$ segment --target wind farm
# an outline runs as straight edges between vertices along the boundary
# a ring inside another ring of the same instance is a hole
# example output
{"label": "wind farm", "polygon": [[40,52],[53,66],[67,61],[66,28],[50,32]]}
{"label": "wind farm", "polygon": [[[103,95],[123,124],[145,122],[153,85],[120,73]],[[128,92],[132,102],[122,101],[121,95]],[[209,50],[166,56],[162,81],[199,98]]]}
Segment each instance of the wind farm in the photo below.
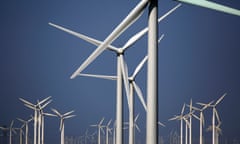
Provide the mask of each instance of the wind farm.
{"label": "wind farm", "polygon": [[[9,13],[14,12],[13,18],[25,15],[29,20],[23,19],[24,26],[9,20],[3,21],[3,29],[6,22],[12,27],[18,27],[15,31],[4,29],[3,52],[1,65],[3,69],[2,73],[1,92],[4,96],[4,100],[0,102],[1,109],[0,116],[0,143],[7,144],[46,144],[50,143],[73,144],[182,144],[235,144],[240,143],[238,132],[240,127],[238,123],[240,116],[234,112],[238,107],[238,96],[240,92],[237,86],[240,84],[239,71],[239,43],[240,31],[239,26],[240,2],[217,2],[202,0],[198,2],[189,0],[179,1],[151,1],[145,0],[121,2],[114,3],[108,0],[103,0],[102,4],[96,1],[93,5],[88,2],[59,2],[58,7],[52,2],[42,2],[37,9],[33,9],[34,3],[27,5],[17,5],[15,10],[2,9]],[[19,33],[23,35],[20,40],[16,39],[11,43],[7,43],[7,39],[18,37]],[[11,55],[11,48],[19,46],[17,52]],[[33,36],[24,39],[24,35]],[[32,10],[34,16],[29,15]],[[24,23],[32,19],[31,23]],[[38,25],[39,30],[33,26]],[[44,14],[42,9],[46,10]]]}

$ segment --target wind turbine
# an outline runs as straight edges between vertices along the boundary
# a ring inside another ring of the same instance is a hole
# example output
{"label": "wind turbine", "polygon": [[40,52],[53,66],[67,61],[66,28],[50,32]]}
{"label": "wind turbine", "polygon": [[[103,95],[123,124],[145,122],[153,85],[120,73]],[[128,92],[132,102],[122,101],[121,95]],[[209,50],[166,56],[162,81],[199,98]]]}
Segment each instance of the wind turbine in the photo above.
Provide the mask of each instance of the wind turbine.
{"label": "wind turbine", "polygon": [[[149,58],[148,62],[147,89],[147,105],[149,110],[147,114],[147,122],[146,126],[147,130],[146,135],[146,144],[157,144],[157,134],[158,132],[156,128],[157,127],[155,123],[157,122],[158,98],[158,87],[157,89],[158,83],[158,58],[157,43],[158,27],[157,22],[158,8],[158,0],[151,0],[149,5],[148,21],[149,25],[148,42],[148,54]],[[208,8],[212,9],[231,14],[234,14],[240,16],[240,11],[235,9],[230,8],[216,3],[205,0],[177,0],[175,1],[183,2]]]}
{"label": "wind turbine", "polygon": [[109,142],[109,135],[107,134],[111,133],[109,134],[113,133],[110,131],[113,130],[109,127],[112,121],[112,119],[110,120],[109,121],[105,127],[106,127],[106,144],[110,143]]}
{"label": "wind turbine", "polygon": [[[25,106],[29,108],[34,110],[34,144],[38,143],[37,142],[37,127],[38,121],[39,109],[39,105],[43,104],[44,103],[52,97],[50,96],[46,98],[41,101],[40,101],[35,105],[32,103],[22,98],[18,98],[21,99],[19,100],[23,102]],[[38,141],[39,143],[40,144],[40,141]]]}
{"label": "wind turbine", "polygon": [[181,111],[180,115],[176,116],[176,115],[172,118],[168,119],[171,120],[180,120],[180,144],[183,144],[183,124],[184,116],[183,112],[184,114],[185,105],[186,104],[184,104]]}
{"label": "wind turbine", "polygon": [[98,129],[98,144],[101,144],[101,130],[104,134],[103,128],[104,126],[102,124],[104,120],[104,116],[99,123],[94,125],[89,125],[93,127],[97,127]]}
{"label": "wind turbine", "polygon": [[[116,53],[121,53],[121,54],[118,59],[119,59],[118,66],[117,74],[118,78],[117,83],[117,97],[116,102],[117,100],[116,109],[116,113],[117,127],[116,125],[117,133],[117,139],[116,137],[117,144],[119,143],[121,144],[122,142],[122,91],[121,93],[122,89],[121,90],[122,84],[122,76],[121,72],[123,72],[124,83],[126,84],[127,80],[126,79],[126,75],[124,75],[124,70],[121,71],[121,67],[124,67],[124,63],[119,61],[122,59],[122,55],[123,51],[134,43],[148,31],[148,28],[142,29],[144,30],[140,32],[131,38],[129,40],[123,47],[122,49],[115,49],[115,47],[110,46],[110,43],[116,38],[141,14],[143,10],[146,6],[148,2],[148,0],[142,0],[132,11],[118,26],[105,40],[104,42],[99,43],[99,41],[87,37],[72,31],[56,25],[51,23],[48,23],[51,25],[57,28],[67,32],[81,38],[85,37],[89,43],[90,41],[99,47],[84,61],[84,62],[73,74],[70,79],[72,79],[79,75],[81,72],[83,70],[99,55],[108,47],[110,47],[115,51],[119,51]],[[181,5],[179,3],[179,5],[170,11],[161,18],[158,20],[160,21],[172,12],[178,7]],[[128,95],[128,87],[124,87],[127,89],[126,91]]]}
{"label": "wind turbine", "polygon": [[56,109],[52,108],[51,110],[60,118],[60,125],[61,139],[61,144],[64,144],[64,127],[65,129],[64,124],[64,120],[70,118],[74,117],[76,115],[71,115],[74,111],[73,110],[65,113],[63,114],[62,114],[58,111]]}
{"label": "wind turbine", "polygon": [[18,120],[23,123],[23,124],[25,127],[25,144],[28,144],[28,123],[32,121],[33,120],[32,116],[30,119],[26,120],[25,120],[18,118],[16,119]]}
{"label": "wind turbine", "polygon": [[202,107],[201,109],[196,107],[192,106],[193,110],[199,111],[200,113],[200,114],[199,118],[194,115],[193,116],[198,119],[199,119],[200,123],[200,129],[199,136],[200,134],[199,139],[199,143],[202,144],[203,144],[203,138],[202,133],[203,131],[202,130],[205,123],[204,121],[204,117],[203,112],[206,108],[210,107],[210,105],[214,102],[212,101]]}
{"label": "wind turbine", "polygon": [[[221,123],[222,122],[218,123],[218,124],[215,128],[215,132],[216,132],[215,136],[215,140],[216,144],[220,143],[219,142],[219,134],[222,134],[222,131],[220,127]],[[207,131],[213,131],[213,128],[211,124],[207,129]]]}
{"label": "wind turbine", "polygon": [[15,130],[19,130],[19,144],[22,144],[23,142],[23,136],[24,132],[23,131],[23,127],[25,126],[24,123],[21,127],[17,128],[15,128]]}
{"label": "wind turbine", "polygon": [[[216,104],[212,104],[208,106],[211,107],[212,107],[212,128],[213,126],[212,133],[212,143],[215,144],[215,129],[216,125],[215,127],[215,120],[216,122],[215,118],[216,116],[218,120],[219,118],[219,117],[218,113],[216,109],[217,104],[219,104],[223,99],[226,95],[228,93],[224,93],[215,103]],[[200,105],[204,106],[207,104],[201,103],[197,103]]]}
{"label": "wind turbine", "polygon": [[[55,117],[58,116],[50,113],[47,113],[42,110],[50,103],[51,103],[52,100],[48,100],[50,101],[46,102],[42,107],[39,103],[39,140],[40,138],[40,130],[41,132],[41,143],[44,144],[44,117],[47,116]],[[40,128],[41,125],[41,130]]]}
{"label": "wind turbine", "polygon": [[41,104],[40,105],[38,100],[39,112],[39,114],[38,119],[39,117],[38,132],[38,136],[39,144],[41,143],[44,144],[44,116],[56,116],[56,115],[48,113],[43,112],[43,110],[48,104],[52,102],[52,100],[48,100],[50,101],[46,102],[42,107]]}
{"label": "wind turbine", "polygon": [[4,127],[0,127],[0,129],[4,130],[2,131],[7,131],[8,129],[9,133],[9,144],[12,144],[12,132],[16,133],[15,128],[13,128],[14,120],[12,120],[10,126],[8,128]]}

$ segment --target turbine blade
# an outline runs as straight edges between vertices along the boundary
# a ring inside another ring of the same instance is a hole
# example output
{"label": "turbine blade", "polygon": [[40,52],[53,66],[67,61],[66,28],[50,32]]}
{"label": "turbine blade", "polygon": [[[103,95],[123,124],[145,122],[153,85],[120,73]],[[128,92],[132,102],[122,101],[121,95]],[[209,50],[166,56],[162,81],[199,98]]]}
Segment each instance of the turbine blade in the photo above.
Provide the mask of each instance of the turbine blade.
{"label": "turbine blade", "polygon": [[61,115],[56,109],[52,108],[50,109],[55,113],[60,117],[61,117]]}
{"label": "turbine blade", "polygon": [[201,118],[203,127],[205,124],[205,120],[203,112],[201,112]]}
{"label": "turbine blade", "polygon": [[215,105],[216,105],[221,102],[226,95],[228,93],[226,93],[220,97],[216,102]]}
{"label": "turbine blade", "polygon": [[75,111],[73,110],[68,112],[67,111],[64,115],[63,113],[63,116],[66,116],[71,114]]}
{"label": "turbine blade", "polygon": [[77,116],[75,115],[70,115],[63,117],[63,119],[67,119]]}
{"label": "turbine blade", "polygon": [[182,5],[180,4],[177,5],[169,11],[159,18],[158,17],[158,22],[162,21],[162,20],[173,12],[179,7]]}
{"label": "turbine blade", "polygon": [[89,125],[92,127],[97,127],[99,125]]}
{"label": "turbine blade", "polygon": [[103,117],[99,123],[98,125],[102,125],[103,122],[105,118]]}
{"label": "turbine blade", "polygon": [[133,23],[139,17],[141,13],[144,9],[146,6],[148,2],[148,0],[142,0],[130,13],[114,30],[104,41],[92,54],[88,57],[76,71],[72,74],[71,79],[75,78],[75,77],[80,73],[94,60],[108,47],[108,45],[112,42]]}
{"label": "turbine blade", "polygon": [[124,60],[123,55],[120,55],[120,60],[121,68],[123,79],[125,89],[127,98],[128,105],[130,108],[129,102],[130,92],[129,88],[130,89],[129,87],[128,70],[127,66]]}
{"label": "turbine blade", "polygon": [[48,97],[44,99],[39,102],[40,105],[45,102],[51,98],[51,96]]}
{"label": "turbine blade", "polygon": [[200,118],[194,114],[192,114],[192,116],[200,121]]}
{"label": "turbine blade", "polygon": [[139,115],[138,113],[134,120],[134,122],[136,122],[139,116]]}
{"label": "turbine blade", "polygon": [[133,81],[132,84],[133,82],[133,86],[136,92],[138,97],[140,100],[140,101],[142,104],[146,112],[147,112],[147,106],[145,101],[141,90],[137,84]]}
{"label": "turbine blade", "polygon": [[214,109],[213,109],[217,119],[218,123],[221,123],[219,115],[215,107]]}
{"label": "turbine blade", "polygon": [[239,10],[226,6],[213,2],[205,0],[198,0],[196,1],[192,0],[175,0],[178,1],[194,5],[202,7],[211,9],[222,12],[235,15],[238,16],[240,16],[240,10]]}
{"label": "turbine blade", "polygon": [[31,105],[25,104],[24,103],[25,106],[31,109],[35,110],[36,108]]}
{"label": "turbine blade", "polygon": [[35,106],[35,105],[28,101],[22,98],[19,98],[19,100],[28,105]]}
{"label": "turbine blade", "polygon": [[179,120],[180,118],[180,116],[174,116],[174,117],[169,119],[169,121],[175,120]]}
{"label": "turbine blade", "polygon": [[136,128],[138,132],[142,132],[141,131],[137,124],[135,123],[134,125]]}
{"label": "turbine blade", "polygon": [[185,104],[184,104],[181,111],[181,116],[184,112],[185,106]]}
{"label": "turbine blade", "polygon": [[63,118],[61,118],[60,123],[60,130],[61,132],[64,124],[63,119]]}
{"label": "turbine blade", "polygon": [[141,62],[139,63],[134,72],[132,76],[133,80],[134,79],[141,69],[147,60],[148,58],[148,56],[145,56]]}
{"label": "turbine blade", "polygon": [[104,135],[105,133],[102,126],[101,125],[100,130],[101,130]]}
{"label": "turbine blade", "polygon": [[14,120],[12,120],[10,126],[10,128],[12,128],[14,123]]}
{"label": "turbine blade", "polygon": [[[148,27],[145,28],[139,32],[137,33],[129,39],[123,47],[124,50],[128,48],[132,45],[138,40],[145,34],[148,32]],[[170,14],[174,11],[179,7],[182,5],[180,4],[179,4],[165,14],[159,18],[158,19],[158,23],[161,21]]]}
{"label": "turbine blade", "polygon": [[162,34],[158,40],[158,43],[160,43],[164,36],[164,34]]}
{"label": "turbine blade", "polygon": [[26,121],[20,118],[18,118],[16,119],[23,123],[26,123]]}
{"label": "turbine blade", "polygon": [[44,106],[39,105],[40,107],[40,109],[44,109],[48,104],[52,102],[52,100],[50,100],[43,105]]}
{"label": "turbine blade", "polygon": [[[58,29],[68,33],[81,39],[94,45],[97,46],[101,45],[103,42],[87,36],[80,33],[75,32],[69,29],[62,27],[62,26],[51,23],[48,24]],[[109,49],[113,51],[117,51],[117,48],[111,45],[109,45],[108,48]]]}
{"label": "turbine blade", "polygon": [[115,80],[118,78],[116,76],[104,75],[98,75],[90,74],[86,74],[80,73],[79,76],[91,77],[104,79],[111,80]]}
{"label": "turbine blade", "polygon": [[163,123],[159,122],[158,123],[158,124],[164,127],[166,127]]}
{"label": "turbine blade", "polygon": [[107,127],[111,124],[112,120],[113,119],[110,119],[107,125]]}
{"label": "turbine blade", "polygon": [[56,117],[57,115],[49,113],[43,113],[44,115],[49,116]]}

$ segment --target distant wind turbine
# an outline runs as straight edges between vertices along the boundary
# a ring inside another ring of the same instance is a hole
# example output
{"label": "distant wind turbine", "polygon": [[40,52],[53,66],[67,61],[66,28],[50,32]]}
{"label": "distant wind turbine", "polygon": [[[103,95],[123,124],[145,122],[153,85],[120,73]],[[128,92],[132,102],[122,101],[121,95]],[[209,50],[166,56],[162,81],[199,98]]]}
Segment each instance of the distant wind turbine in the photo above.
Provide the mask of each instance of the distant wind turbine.
{"label": "distant wind turbine", "polygon": [[201,109],[193,106],[192,108],[194,108],[192,109],[200,112],[199,120],[200,122],[200,129],[199,136],[200,134],[199,139],[199,143],[202,144],[203,144],[203,135],[202,137],[203,130],[202,130],[205,123],[204,120],[205,122],[204,118],[203,111],[209,107],[210,107],[210,105],[214,102],[212,101],[202,107]]}
{"label": "distant wind turbine", "polygon": [[93,127],[97,127],[98,129],[98,144],[101,144],[101,130],[104,134],[103,128],[104,126],[102,124],[104,120],[104,116],[99,123],[94,125],[89,125]]}
{"label": "distant wind turbine", "polygon": [[110,131],[113,130],[109,127],[112,121],[112,119],[110,120],[109,121],[105,127],[106,127],[106,144],[109,144],[109,135],[107,134],[111,133],[109,134],[113,133]]}
{"label": "distant wind turbine", "polygon": [[183,144],[183,126],[184,114],[185,104],[184,104],[181,111],[180,115],[176,115],[172,118],[168,119],[171,120],[180,120],[180,144]]}
{"label": "distant wind turbine", "polygon": [[[25,106],[29,108],[34,110],[34,144],[38,143],[37,142],[37,128],[38,123],[39,119],[38,121],[39,113],[39,105],[43,104],[44,103],[52,97],[50,96],[40,101],[38,101],[38,103],[34,105],[34,104],[22,98],[18,98],[21,99],[19,100],[23,102]],[[38,141],[39,144],[40,144],[40,141]]]}
{"label": "distant wind turbine", "polygon": [[15,128],[13,128],[14,120],[12,120],[10,125],[7,129],[7,127],[0,127],[0,129],[2,129],[4,131],[9,131],[9,144],[12,144],[12,132],[16,133]]}
{"label": "distant wind turbine", "polygon": [[26,120],[25,120],[18,118],[16,119],[18,120],[23,123],[23,124],[25,127],[25,144],[28,144],[28,130],[29,132],[28,123],[30,122],[34,119],[31,117],[30,119]]}
{"label": "distant wind turbine", "polygon": [[63,114],[62,114],[58,111],[56,109],[52,108],[51,110],[60,118],[60,125],[61,139],[61,144],[64,144],[64,131],[65,127],[64,124],[64,120],[67,119],[74,117],[76,115],[71,115],[74,111],[73,110],[65,113]]}
{"label": "distant wind turbine", "polygon": [[[224,93],[215,103],[216,104],[209,105],[209,107],[212,107],[212,128],[213,126],[212,133],[212,143],[215,144],[215,136],[216,138],[215,133],[216,135],[215,130],[215,126],[216,128],[215,121],[216,121],[215,118],[216,116],[219,121],[219,116],[217,111],[216,108],[217,104],[219,104],[227,94],[228,93]],[[198,104],[203,106],[208,105],[203,103],[198,103]]]}

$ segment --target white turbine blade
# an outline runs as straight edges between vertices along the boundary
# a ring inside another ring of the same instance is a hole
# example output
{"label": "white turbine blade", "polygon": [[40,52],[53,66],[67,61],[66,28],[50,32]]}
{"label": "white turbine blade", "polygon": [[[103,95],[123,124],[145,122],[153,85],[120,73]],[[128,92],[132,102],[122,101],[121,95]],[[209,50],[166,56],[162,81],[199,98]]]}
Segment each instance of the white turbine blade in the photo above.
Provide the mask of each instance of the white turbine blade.
{"label": "white turbine blade", "polygon": [[107,127],[111,124],[112,120],[113,119],[109,120],[108,124],[107,122]]}
{"label": "white turbine blade", "polygon": [[138,97],[139,97],[140,101],[142,104],[146,112],[147,112],[147,106],[145,101],[141,90],[137,84],[133,81],[132,83],[134,88],[136,92]]}
{"label": "white turbine blade", "polygon": [[132,76],[130,76],[134,79],[141,69],[147,60],[148,58],[148,56],[145,56],[144,58],[139,64],[136,68]]}
{"label": "white turbine blade", "polygon": [[12,128],[14,123],[14,120],[12,120],[10,126],[10,128]]}
{"label": "white turbine blade", "polygon": [[199,102],[195,103],[202,106],[208,105],[207,104]]}
{"label": "white turbine blade", "polygon": [[158,125],[160,125],[164,127],[166,127],[163,123],[159,122],[158,121]]}
{"label": "white turbine blade", "polygon": [[135,117],[134,122],[136,122],[139,116],[139,114]]}
{"label": "white turbine blade", "polygon": [[224,97],[225,97],[227,93],[226,93],[220,97],[216,102],[215,105],[216,105],[221,102]]}
{"label": "white turbine blade", "polygon": [[185,104],[184,104],[181,111],[181,115],[183,115],[185,107]]}
{"label": "white turbine blade", "polygon": [[180,116],[176,116],[175,114],[175,116],[169,119],[169,121],[175,120],[179,120],[180,118]]}
{"label": "white turbine blade", "polygon": [[60,130],[61,132],[64,124],[64,120],[65,119],[61,118],[60,123]]}
{"label": "white turbine blade", "polygon": [[89,125],[92,127],[97,127],[99,125]]}
{"label": "white turbine blade", "polygon": [[67,111],[64,115],[63,113],[63,116],[66,116],[71,114],[75,111],[73,110],[68,112]]}
{"label": "white turbine blade", "polygon": [[35,106],[35,105],[28,101],[22,98],[19,98],[19,100],[20,100],[24,103],[28,105]]}
{"label": "white turbine blade", "polygon": [[211,106],[211,104],[215,101],[212,101],[207,104],[205,104],[201,110],[202,111]]}
{"label": "white turbine blade", "polygon": [[[94,45],[97,46],[101,45],[103,42],[87,36],[80,33],[75,32],[71,30],[55,24],[51,23],[48,24],[54,27],[70,34],[79,38],[81,38],[81,39]],[[117,51],[117,48],[113,46],[109,45],[108,48],[109,49],[113,51]]]}
{"label": "white turbine blade", "polygon": [[104,41],[92,54],[88,57],[76,71],[72,74],[71,79],[75,78],[79,73],[80,73],[94,60],[108,47],[108,45],[112,42],[133,23],[140,15],[146,6],[148,2],[148,0],[142,0],[130,13],[114,30]]}
{"label": "white turbine blade", "polygon": [[103,129],[103,126],[100,126],[100,130],[101,130],[104,135],[105,133]]}
{"label": "white turbine blade", "polygon": [[[201,109],[196,107],[192,106],[192,109],[197,111],[201,111]],[[187,106],[189,106],[188,104]]]}
{"label": "white turbine blade", "polygon": [[51,110],[55,113],[60,117],[61,117],[61,115],[56,109],[52,108]]}
{"label": "white turbine blade", "polygon": [[130,89],[129,87],[128,70],[127,66],[124,60],[123,55],[120,55],[120,58],[121,70],[123,78],[124,85],[126,93],[128,105],[130,108],[129,102],[130,92],[129,88]]}
{"label": "white turbine blade", "polygon": [[44,109],[48,104],[52,102],[52,100],[50,100],[43,105],[44,106],[38,105],[42,108],[39,109]]}
{"label": "white turbine blade", "polygon": [[80,73],[79,76],[91,77],[104,79],[111,80],[116,80],[117,78],[117,76],[103,75],[87,74]]}
{"label": "white turbine blade", "polygon": [[211,9],[222,12],[235,15],[240,16],[240,10],[239,10],[226,6],[213,2],[205,0],[175,0],[178,1],[194,5],[200,6],[202,7]]}
{"label": "white turbine blade", "polygon": [[141,131],[137,124],[135,123],[134,125],[138,131],[138,132],[142,132]]}
{"label": "white turbine blade", "polygon": [[192,116],[200,121],[200,118],[194,114],[192,114]]}
{"label": "white turbine blade", "polygon": [[31,109],[35,110],[36,108],[30,105],[26,104],[24,104],[25,106]]}
{"label": "white turbine blade", "polygon": [[182,5],[180,4],[177,5],[169,11],[159,18],[158,17],[158,22],[162,21],[163,19],[173,12],[179,7]]}
{"label": "white turbine blade", "polygon": [[49,113],[43,113],[44,115],[49,116],[56,117],[57,115]]}
{"label": "white turbine blade", "polygon": [[[145,34],[148,32],[148,27],[145,28],[139,32],[137,33],[129,39],[123,47],[124,50],[128,48],[132,45],[138,40]],[[180,4],[179,4],[165,14],[159,18],[158,19],[158,23],[161,21],[170,14],[174,11],[179,7],[182,5]]]}
{"label": "white turbine blade", "polygon": [[105,118],[103,117],[99,123],[98,125],[102,125],[103,122]]}
{"label": "white turbine blade", "polygon": [[23,123],[26,123],[26,121],[20,118],[18,118],[16,119]]}
{"label": "white turbine blade", "polygon": [[192,110],[192,98],[190,101],[190,106],[189,107],[191,113]]}
{"label": "white turbine blade", "polygon": [[217,119],[218,123],[222,122],[220,120],[220,119],[219,115],[215,107],[214,109],[213,109]]}
{"label": "white turbine blade", "polygon": [[162,34],[158,40],[158,43],[160,43],[164,36],[164,34]]}
{"label": "white turbine blade", "polygon": [[70,115],[63,117],[63,119],[67,119],[77,116],[75,115]]}
{"label": "white turbine blade", "polygon": [[51,98],[51,96],[48,97],[42,100],[38,103],[40,105],[45,102]]}
{"label": "white turbine blade", "polygon": [[205,120],[203,112],[202,114],[202,124],[204,127],[205,124]]}

